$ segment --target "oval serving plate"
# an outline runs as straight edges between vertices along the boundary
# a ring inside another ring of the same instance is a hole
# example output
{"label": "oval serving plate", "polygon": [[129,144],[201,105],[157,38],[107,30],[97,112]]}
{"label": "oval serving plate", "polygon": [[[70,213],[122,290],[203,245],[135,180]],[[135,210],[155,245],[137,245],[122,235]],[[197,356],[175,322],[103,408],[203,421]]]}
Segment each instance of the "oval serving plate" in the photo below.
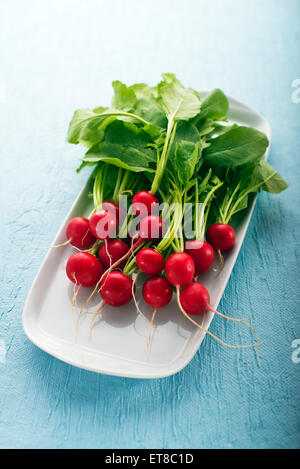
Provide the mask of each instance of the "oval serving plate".
{"label": "oval serving plate", "polygon": [[[89,332],[92,314],[100,305],[100,296],[96,295],[92,300],[86,313],[74,312],[79,323],[76,328],[72,310],[73,286],[66,277],[65,270],[66,261],[74,250],[69,246],[49,250],[31,287],[23,311],[23,328],[28,338],[41,349],[66,363],[95,372],[134,378],[160,378],[175,374],[186,366],[194,356],[203,340],[205,334],[190,323],[179,310],[174,297],[170,305],[160,310],[157,317],[150,350],[147,350],[149,331],[149,323],[141,315],[137,315],[134,303],[117,308],[106,306],[102,313],[102,317]],[[225,265],[220,275],[216,273],[218,261],[216,259],[214,268],[200,278],[210,293],[212,307],[217,308],[233,268],[249,224],[256,198],[254,196],[251,204],[234,222],[237,237],[234,248],[225,255]],[[268,121],[252,109],[233,98],[229,97],[229,120],[242,125],[252,126],[263,132],[271,139],[271,131]],[[75,201],[52,244],[56,245],[65,241],[65,231],[68,221],[75,216],[88,216],[92,209],[91,203],[87,196],[93,183],[89,179]],[[77,297],[78,305],[83,304],[92,289],[81,289]],[[208,329],[213,318],[213,313],[206,313],[203,319],[203,327]],[[141,302],[141,308],[149,320],[151,316],[151,309]],[[200,95],[203,99],[209,91],[201,91]],[[137,288],[137,299],[141,296],[140,288]],[[265,156],[267,158],[270,144]]]}

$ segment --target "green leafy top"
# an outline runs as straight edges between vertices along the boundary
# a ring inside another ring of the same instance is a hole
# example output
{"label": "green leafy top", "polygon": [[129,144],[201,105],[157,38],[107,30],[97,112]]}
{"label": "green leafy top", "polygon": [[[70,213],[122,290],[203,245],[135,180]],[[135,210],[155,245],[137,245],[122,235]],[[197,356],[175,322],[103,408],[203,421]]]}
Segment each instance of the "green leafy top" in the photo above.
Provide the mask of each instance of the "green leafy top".
{"label": "green leafy top", "polygon": [[196,116],[195,121],[199,122],[204,119],[221,120],[226,119],[229,109],[229,103],[227,98],[223,92],[219,89],[213,89],[207,96],[203,101],[201,107],[201,112]]}
{"label": "green leafy top", "polygon": [[251,127],[238,126],[210,140],[210,144],[206,149],[204,153],[204,159],[206,164],[211,167],[234,167],[257,161],[264,155],[269,143],[265,134]]}
{"label": "green leafy top", "polygon": [[164,80],[158,84],[159,100],[169,120],[187,120],[192,118],[198,114],[201,106],[200,99],[196,92],[189,88],[187,89],[183,87],[173,74],[163,74]]}
{"label": "green leafy top", "polygon": [[[247,207],[250,194],[263,190],[273,193],[278,193],[287,188],[286,182],[263,158],[269,143],[266,135],[254,128],[243,126],[228,122],[229,101],[221,89],[214,89],[201,101],[199,93],[190,88],[185,88],[172,73],[162,74],[162,81],[152,88],[143,82],[128,86],[119,81],[113,81],[114,95],[110,107],[98,107],[92,110],[82,109],[75,111],[68,130],[68,139],[70,143],[84,145],[87,149],[80,167],[96,165],[96,173],[94,197],[95,205],[100,206],[106,188],[113,192],[112,199],[117,200],[119,194],[140,180],[152,184],[150,189],[153,194],[158,192],[163,200],[167,200],[171,203],[176,201],[179,205],[172,217],[168,233],[172,235],[168,240],[163,239],[159,245],[159,249],[182,250],[182,243],[176,240],[176,232],[181,230],[185,201],[193,201],[195,208],[199,202],[203,206],[195,209],[194,220],[196,236],[203,240],[208,217],[215,217],[216,220],[228,223],[235,214]],[[114,166],[114,171],[107,171],[110,166]],[[134,173],[139,173],[139,178],[134,177]]]}
{"label": "green leafy top", "polygon": [[125,111],[129,111],[133,110],[136,104],[137,99],[135,94],[132,89],[126,87],[126,85],[119,81],[113,81],[112,84],[114,91],[114,96],[112,100],[112,108],[121,110]]}
{"label": "green leafy top", "polygon": [[264,160],[261,160],[256,163],[250,163],[228,171],[226,175],[226,192],[215,206],[218,212],[217,221],[224,223],[229,223],[233,215],[247,207],[248,203],[248,198],[251,193],[257,193],[261,189],[268,192],[275,193],[279,193],[288,187],[286,182],[272,166]]}
{"label": "green leafy top", "polygon": [[154,168],[150,166],[156,166],[156,151],[147,145],[152,141],[151,135],[142,128],[132,123],[119,120],[115,120],[108,124],[105,130],[103,140],[90,149],[84,156],[83,161],[92,163],[106,162],[119,167],[135,172],[155,172]]}

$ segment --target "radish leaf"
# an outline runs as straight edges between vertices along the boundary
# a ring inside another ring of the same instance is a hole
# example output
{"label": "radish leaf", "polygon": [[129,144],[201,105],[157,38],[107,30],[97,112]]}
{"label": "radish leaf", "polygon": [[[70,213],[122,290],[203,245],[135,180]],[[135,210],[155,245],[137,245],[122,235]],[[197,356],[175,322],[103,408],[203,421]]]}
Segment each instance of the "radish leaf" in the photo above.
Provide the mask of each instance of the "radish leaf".
{"label": "radish leaf", "polygon": [[88,151],[83,159],[85,161],[94,162],[105,161],[111,164],[137,172],[143,171],[154,172],[150,167],[150,163],[156,164],[156,153],[152,148],[148,148],[148,145],[151,141],[151,135],[135,124],[119,120],[115,120],[107,126],[105,133],[105,140]]}
{"label": "radish leaf", "polygon": [[163,76],[164,80],[158,84],[158,88],[161,104],[169,120],[187,120],[197,115],[200,111],[201,104],[200,99],[196,92],[193,90],[184,88],[180,82],[171,74],[164,74]]}
{"label": "radish leaf", "polygon": [[274,193],[279,193],[284,190],[289,186],[284,179],[280,175],[271,165],[264,160],[261,160],[254,170],[253,174],[253,178],[257,183],[261,184],[262,189],[267,192]]}
{"label": "radish leaf", "polygon": [[187,185],[194,173],[196,162],[197,164],[199,149],[199,145],[191,142],[185,141],[181,141],[176,144],[175,154],[174,159],[174,165],[177,171],[177,175],[180,182],[185,186]]}
{"label": "radish leaf", "polygon": [[264,154],[268,145],[268,140],[265,134],[253,128],[249,127],[239,126],[240,127],[233,128],[227,132],[211,140],[210,145],[204,152],[204,160],[207,165],[211,167],[234,167],[243,165],[250,162],[254,162],[261,158]]}
{"label": "radish leaf", "polygon": [[84,156],[83,161],[88,162],[95,163],[103,161],[122,168],[135,172],[154,172],[154,169],[150,168],[150,163],[156,163],[155,152],[151,149],[142,150],[131,146],[126,147],[120,144],[103,142],[95,148],[88,151]]}
{"label": "radish leaf", "polygon": [[133,90],[127,87],[126,85],[119,81],[113,81],[112,84],[115,93],[112,102],[112,108],[121,110],[125,111],[129,111],[133,109],[136,103],[136,96]]}
{"label": "radish leaf", "polygon": [[222,119],[227,116],[229,108],[229,103],[227,98],[223,92],[219,89],[215,89],[209,93],[206,98],[202,102],[200,115],[196,117],[197,121],[204,118],[209,118],[214,120],[218,120]]}

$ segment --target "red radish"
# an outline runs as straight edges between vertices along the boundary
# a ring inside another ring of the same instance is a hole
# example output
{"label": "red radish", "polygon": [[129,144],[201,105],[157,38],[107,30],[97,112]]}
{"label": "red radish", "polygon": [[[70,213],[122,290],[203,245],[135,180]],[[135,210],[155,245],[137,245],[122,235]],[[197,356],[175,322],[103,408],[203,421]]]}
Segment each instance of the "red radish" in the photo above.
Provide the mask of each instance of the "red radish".
{"label": "red radish", "polygon": [[[98,252],[98,256],[101,262],[105,269],[108,269],[111,265],[117,261],[127,253],[130,247],[123,241],[119,239],[114,239],[112,240],[108,240],[106,244],[102,244]],[[124,266],[126,261],[123,261],[120,265],[121,270]]]}
{"label": "red radish", "polygon": [[137,265],[142,272],[148,275],[159,275],[164,268],[165,264],[165,260],[163,256],[159,252],[154,249],[148,248],[142,248],[138,253],[136,257],[136,261]]}
{"label": "red radish", "polygon": [[103,273],[103,267],[100,261],[96,257],[91,254],[87,252],[77,252],[70,257],[67,262],[66,268],[66,272],[69,279],[74,283],[79,286],[87,287],[91,287],[95,286],[101,277]]}
{"label": "red radish", "polygon": [[90,334],[92,329],[93,324],[100,311],[108,304],[115,307],[121,306],[131,301],[134,292],[134,288],[133,284],[132,279],[121,272],[117,271],[112,271],[107,274],[101,279],[99,292],[101,295],[103,300],[101,305],[95,313],[93,314],[90,326]]}
{"label": "red radish", "polygon": [[151,319],[150,324],[150,329],[147,347],[149,352],[152,335],[152,330],[153,324],[158,308],[162,308],[169,304],[172,298],[173,291],[170,283],[164,277],[160,276],[154,276],[146,280],[143,287],[143,297],[146,303],[154,308]]}
{"label": "red radish", "polygon": [[155,215],[148,215],[140,221],[138,230],[133,231],[128,233],[128,239],[131,244],[139,242],[139,245],[143,241],[149,241],[156,240],[162,237],[165,231],[165,225],[159,216]]}
{"label": "red radish", "polygon": [[198,283],[192,283],[183,288],[180,294],[180,301],[183,308],[188,314],[195,315],[199,315],[204,314],[207,310],[211,309],[209,305],[210,301],[210,297],[208,292],[206,288],[202,284]]}
{"label": "red radish", "polygon": [[227,251],[231,249],[234,245],[235,241],[235,231],[230,225],[222,223],[217,223],[210,226],[207,231],[206,235],[209,242],[217,251]]}
{"label": "red radish", "polygon": [[126,210],[121,206],[117,204],[112,201],[104,200],[102,203],[102,209],[114,214],[118,220],[122,220],[124,219],[126,214]]}
{"label": "red radish", "polygon": [[[140,270],[137,274],[134,280],[133,285],[135,285],[138,279],[141,272],[151,276],[160,274],[164,268],[165,264],[165,260],[163,256],[159,252],[154,249],[148,248],[142,248],[138,253],[136,257],[136,263]],[[142,312],[139,307],[138,303],[136,300],[134,293],[133,294],[133,298],[138,312],[145,318],[144,314]],[[149,285],[152,285],[150,281]]]}
{"label": "red radish", "polygon": [[158,200],[151,192],[147,191],[140,191],[134,195],[132,202],[132,209],[136,216],[139,217],[144,217],[150,214],[155,214],[157,211],[159,206],[159,202]]}
{"label": "red radish", "polygon": [[143,297],[146,303],[156,309],[163,307],[170,303],[172,296],[173,291],[171,286],[169,282],[164,277],[160,276],[153,276],[145,281],[143,288]]}
{"label": "red radish", "polygon": [[164,228],[164,224],[162,220],[158,216],[154,215],[149,215],[142,220],[140,224],[139,235],[136,241],[132,244],[131,248],[118,260],[111,265],[108,271],[112,270],[119,266],[124,260],[128,258],[131,254],[143,241],[155,239],[154,235],[160,237],[162,234]]}
{"label": "red radish", "polygon": [[[147,240],[151,240],[154,233],[158,233],[158,236],[162,234],[164,227],[162,220],[158,216],[154,215],[149,215],[142,220],[140,224],[139,236],[136,242],[134,242],[129,250],[120,258],[115,262],[106,270],[102,276],[103,277],[118,267],[123,261],[127,259],[138,246],[143,242]],[[98,286],[96,286],[94,290],[89,297],[85,303],[83,307],[84,309],[88,305],[90,300],[96,291]]]}
{"label": "red radish", "polygon": [[169,256],[166,262],[165,268],[166,276],[169,282],[177,287],[178,286],[183,286],[187,285],[192,282],[195,275],[195,264],[192,258],[189,254],[183,252],[179,252]]}
{"label": "red radish", "polygon": [[101,210],[96,212],[91,216],[89,224],[90,224],[90,229],[93,235],[97,238],[102,240],[115,237],[118,225],[118,221],[115,215],[107,210]]}
{"label": "red radish", "polygon": [[149,241],[158,239],[162,237],[163,233],[165,230],[165,226],[163,222],[159,216],[155,215],[149,215],[147,216],[141,220],[139,227],[139,233],[140,239]]}
{"label": "red radish", "polygon": [[89,224],[89,220],[85,218],[81,217],[78,217],[71,219],[67,226],[66,233],[67,237],[72,245],[80,249],[86,249],[90,247],[95,243],[96,239],[93,235],[90,230]]}
{"label": "red radish", "polygon": [[84,250],[89,248],[95,243],[96,239],[93,235],[90,230],[89,224],[89,220],[83,217],[76,217],[71,219],[68,224],[66,230],[67,241],[63,243],[57,245],[47,246],[51,248],[56,248],[65,246],[69,244],[79,249]]}
{"label": "red radish", "polygon": [[[233,318],[225,315],[213,309],[210,303],[210,297],[209,293],[205,287],[199,283],[191,283],[183,288],[181,292],[177,286],[177,301],[180,308],[185,317],[197,327],[207,333],[222,344],[232,348],[238,348],[257,347],[257,355],[259,352],[258,347],[259,345],[256,332],[252,326],[249,323],[242,319]],[[204,328],[187,315],[202,315],[207,311],[211,311],[218,315],[227,319],[246,324],[253,332],[256,338],[256,343],[249,345],[232,345],[226,343]]]}
{"label": "red radish", "polygon": [[118,271],[112,271],[105,276],[101,281],[100,286],[100,292],[105,304],[108,304],[112,306],[120,306],[125,304],[129,302],[132,298],[132,279],[124,274]]}
{"label": "red radish", "polygon": [[195,265],[195,275],[197,276],[206,272],[210,268],[214,261],[215,255],[214,250],[210,244],[204,241],[198,240],[190,240],[185,243],[185,252],[189,254],[193,258]]}

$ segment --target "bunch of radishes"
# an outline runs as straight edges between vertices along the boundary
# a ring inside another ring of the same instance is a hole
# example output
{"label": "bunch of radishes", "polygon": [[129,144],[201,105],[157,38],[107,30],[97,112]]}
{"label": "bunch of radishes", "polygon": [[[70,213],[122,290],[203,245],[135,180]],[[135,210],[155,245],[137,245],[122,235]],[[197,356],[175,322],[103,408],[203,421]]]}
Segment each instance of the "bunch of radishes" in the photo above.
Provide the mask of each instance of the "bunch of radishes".
{"label": "bunch of radishes", "polygon": [[[224,251],[232,248],[235,241],[235,234],[233,228],[225,224],[215,224],[210,226],[208,233],[211,244],[205,241],[194,240],[185,242],[185,252],[172,254],[166,260],[158,250],[148,247],[139,249],[143,242],[156,241],[163,235],[164,223],[159,216],[151,213],[153,209],[159,202],[157,198],[148,191],[139,191],[133,198],[132,208],[140,219],[139,230],[131,247],[122,239],[115,238],[118,227],[118,217],[120,207],[113,202],[106,201],[103,205],[107,208],[94,212],[90,218],[76,217],[68,223],[66,234],[71,245],[80,250],[72,255],[67,262],[66,271],[69,279],[79,287],[94,287],[100,282],[100,291],[105,303],[115,306],[126,304],[132,297],[132,279],[122,272],[125,266],[127,258],[133,255],[137,249],[136,264],[140,271],[152,277],[146,281],[143,293],[145,301],[155,308],[167,305],[171,299],[170,293],[171,284],[177,288],[189,285],[194,279],[208,270],[211,266],[215,257],[213,248]],[[203,314],[206,310],[203,301],[199,301],[199,294],[193,307],[193,292],[200,291],[194,287],[183,291],[184,302],[186,311],[191,314]],[[149,291],[155,284],[155,291],[154,295],[149,295]],[[141,218],[142,210],[137,206],[145,208],[142,213],[151,212]],[[165,277],[157,278],[165,270]],[[202,286],[202,291],[207,290]]]}
{"label": "bunch of radishes", "polygon": [[[121,306],[131,301],[135,294],[135,283],[130,276],[126,274],[126,266],[130,266],[134,260],[135,270],[143,273],[148,276],[143,285],[142,293],[144,301],[153,308],[152,324],[158,309],[168,305],[173,297],[173,287],[177,293],[178,305],[185,316],[203,314],[208,310],[221,314],[211,308],[209,293],[203,285],[197,282],[197,278],[211,267],[214,260],[214,251],[213,246],[218,250],[227,250],[233,247],[235,236],[234,230],[229,225],[221,224],[211,225],[208,231],[212,245],[207,242],[197,240],[185,242],[185,252],[177,252],[170,255],[166,258],[158,251],[156,246],[150,247],[143,247],[144,243],[155,243],[162,237],[164,229],[164,223],[158,215],[150,213],[158,206],[158,199],[148,191],[141,191],[133,196],[133,210],[139,218],[139,229],[130,245],[121,239],[112,237],[117,233],[119,208],[114,202],[107,201],[103,204],[106,208],[93,213],[89,220],[82,217],[76,217],[69,222],[66,232],[69,243],[79,250],[67,260],[66,270],[68,277],[77,287],[76,295],[81,287],[96,287],[92,293],[101,293],[102,303],[96,314],[98,314],[106,304],[117,307]],[[205,331],[221,342],[225,343],[207,331]],[[202,328],[199,324],[191,320],[197,327]]]}
{"label": "bunch of radishes", "polygon": [[[158,308],[165,307],[171,300],[174,289],[178,305],[184,315],[197,326],[201,328],[190,316],[203,314],[208,310],[213,311],[208,291],[197,279],[212,267],[216,250],[220,258],[219,272],[224,262],[222,252],[232,249],[235,242],[235,231],[229,224],[234,216],[248,206],[251,195],[263,190],[274,193],[284,190],[287,186],[284,180],[263,158],[268,144],[267,136],[255,128],[228,124],[229,101],[220,89],[213,90],[202,102],[197,91],[185,87],[171,74],[164,74],[161,82],[155,88],[141,83],[129,87],[118,81],[113,82],[114,96],[110,108],[83,109],[75,112],[69,128],[68,141],[75,144],[81,143],[88,148],[80,168],[94,165],[92,197],[94,208],[89,218],[76,217],[67,226],[67,242],[79,250],[68,259],[66,270],[69,278],[76,286],[75,297],[81,287],[93,287],[93,291],[82,309],[87,306],[92,295],[100,294],[103,300],[98,312],[106,305],[122,306],[135,297],[136,276],[132,281],[131,274],[142,272],[148,276],[143,286],[143,298],[153,309],[153,319]],[[120,202],[124,194],[131,199],[129,210]],[[193,228],[192,238],[185,233],[186,219]]]}

